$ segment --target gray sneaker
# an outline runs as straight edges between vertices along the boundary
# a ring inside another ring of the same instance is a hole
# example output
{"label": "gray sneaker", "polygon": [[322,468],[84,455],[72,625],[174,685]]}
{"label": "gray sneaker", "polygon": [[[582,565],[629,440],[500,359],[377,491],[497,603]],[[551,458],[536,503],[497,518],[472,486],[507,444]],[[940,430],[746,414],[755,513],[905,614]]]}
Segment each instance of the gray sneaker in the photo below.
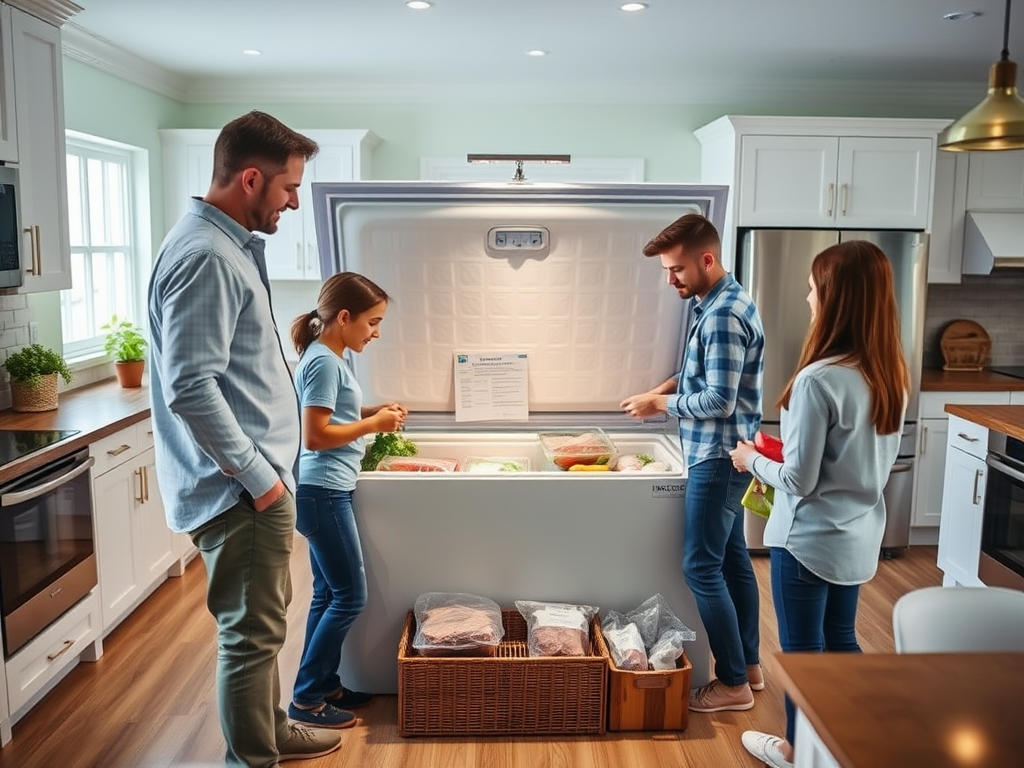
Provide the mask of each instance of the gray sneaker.
{"label": "gray sneaker", "polygon": [[284,742],[278,744],[279,755],[278,762],[315,758],[326,755],[338,749],[341,744],[341,736],[335,732],[311,728],[297,724],[289,724],[289,736]]}

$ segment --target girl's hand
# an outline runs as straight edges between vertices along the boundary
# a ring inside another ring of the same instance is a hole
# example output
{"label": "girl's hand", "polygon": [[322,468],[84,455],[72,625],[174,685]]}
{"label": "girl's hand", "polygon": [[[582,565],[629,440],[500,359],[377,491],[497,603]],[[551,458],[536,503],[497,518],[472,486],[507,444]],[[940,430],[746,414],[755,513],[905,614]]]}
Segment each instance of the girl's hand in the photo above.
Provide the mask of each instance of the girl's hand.
{"label": "girl's hand", "polygon": [[394,432],[400,430],[404,425],[405,416],[407,412],[391,405],[386,405],[380,407],[374,415],[374,419],[376,423],[376,431],[385,432]]}
{"label": "girl's hand", "polygon": [[758,453],[752,441],[740,441],[735,448],[729,452],[731,458],[734,466],[740,472],[749,472],[749,464]]}

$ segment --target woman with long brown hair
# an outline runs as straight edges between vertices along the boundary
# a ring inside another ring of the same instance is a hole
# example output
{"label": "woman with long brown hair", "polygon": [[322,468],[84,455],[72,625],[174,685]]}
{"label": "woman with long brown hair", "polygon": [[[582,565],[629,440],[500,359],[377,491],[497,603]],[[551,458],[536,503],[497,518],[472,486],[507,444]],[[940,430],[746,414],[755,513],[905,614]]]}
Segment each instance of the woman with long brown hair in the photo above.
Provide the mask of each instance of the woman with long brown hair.
{"label": "woman with long brown hair", "polygon": [[[783,461],[778,463],[758,453],[750,443],[740,443],[730,454],[736,466],[776,489],[775,502],[763,536],[770,549],[772,590],[782,651],[860,651],[855,629],[859,587],[875,575],[885,523],[883,489],[897,454],[907,402],[909,374],[900,339],[900,326],[891,262],[876,245],[863,241],[846,241],[822,251],[812,263],[807,300],[811,310],[811,324],[796,370],[779,398]],[[793,764],[795,709],[788,697],[786,738],[748,730],[741,739],[749,752],[771,766],[785,768]]]}

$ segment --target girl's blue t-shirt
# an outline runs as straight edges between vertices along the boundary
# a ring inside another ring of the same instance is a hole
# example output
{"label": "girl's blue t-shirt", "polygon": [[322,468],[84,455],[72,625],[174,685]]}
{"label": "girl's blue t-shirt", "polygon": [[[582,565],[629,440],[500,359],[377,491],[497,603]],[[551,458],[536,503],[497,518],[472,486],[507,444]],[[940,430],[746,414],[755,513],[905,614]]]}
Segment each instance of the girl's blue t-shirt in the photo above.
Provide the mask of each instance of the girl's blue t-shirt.
{"label": "girl's blue t-shirt", "polygon": [[[331,412],[330,424],[349,424],[361,419],[362,392],[348,363],[319,341],[315,341],[305,350],[295,371],[295,384],[301,408],[312,407],[329,408]],[[340,490],[354,490],[365,448],[365,438],[361,437],[346,445],[320,451],[306,449],[304,442],[300,452],[298,483]]]}

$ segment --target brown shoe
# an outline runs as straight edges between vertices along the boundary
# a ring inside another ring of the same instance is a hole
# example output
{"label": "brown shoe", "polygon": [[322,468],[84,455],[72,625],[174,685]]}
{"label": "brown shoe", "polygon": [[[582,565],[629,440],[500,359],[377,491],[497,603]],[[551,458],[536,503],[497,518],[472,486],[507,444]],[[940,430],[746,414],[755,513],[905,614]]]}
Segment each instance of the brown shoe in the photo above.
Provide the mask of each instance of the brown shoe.
{"label": "brown shoe", "polygon": [[758,664],[748,665],[746,668],[749,686],[752,691],[762,691],[765,687],[764,677],[762,669],[759,663]]}
{"label": "brown shoe", "polygon": [[748,710],[754,706],[754,700],[748,684],[731,688],[714,679],[706,685],[692,691],[689,703],[689,709],[696,712],[707,713],[722,711],[741,711]]}

